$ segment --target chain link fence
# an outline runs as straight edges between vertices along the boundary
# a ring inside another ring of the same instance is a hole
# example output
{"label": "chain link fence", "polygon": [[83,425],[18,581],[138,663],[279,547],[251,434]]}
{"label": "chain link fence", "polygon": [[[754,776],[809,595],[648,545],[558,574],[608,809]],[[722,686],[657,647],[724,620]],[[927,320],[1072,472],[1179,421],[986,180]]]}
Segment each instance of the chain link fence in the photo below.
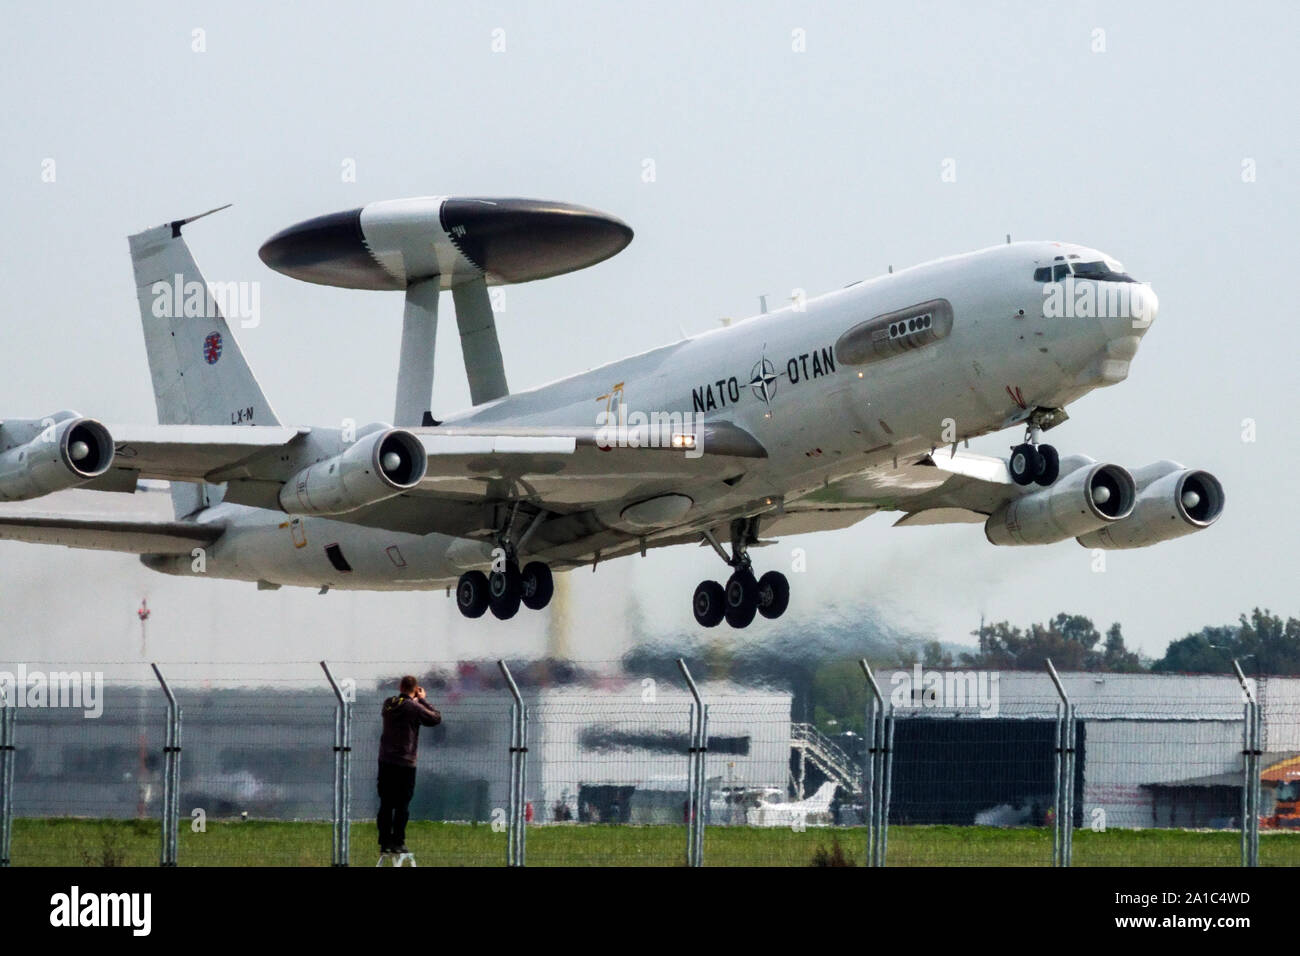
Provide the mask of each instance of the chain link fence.
{"label": "chain link fence", "polygon": [[[683,663],[681,681],[628,677],[616,662],[556,673],[553,665],[519,664],[518,704],[505,665],[455,662],[426,666],[419,678],[444,720],[423,732],[407,843],[419,865],[924,865],[1290,865],[1300,862],[1300,679],[1068,674],[1055,683],[1046,672],[882,671],[870,694],[865,731],[795,719],[795,695],[787,689],[717,680],[694,685]],[[76,670],[0,676],[0,864],[49,866],[194,865],[374,865],[378,858],[376,777],[382,706],[405,667],[373,662],[335,662],[328,679],[315,662],[278,662],[241,668],[242,677],[213,678],[214,664],[165,665],[165,679],[178,704],[179,771],[173,788],[166,773],[169,709],[159,679]],[[169,826],[178,834],[173,857],[167,853]]]}

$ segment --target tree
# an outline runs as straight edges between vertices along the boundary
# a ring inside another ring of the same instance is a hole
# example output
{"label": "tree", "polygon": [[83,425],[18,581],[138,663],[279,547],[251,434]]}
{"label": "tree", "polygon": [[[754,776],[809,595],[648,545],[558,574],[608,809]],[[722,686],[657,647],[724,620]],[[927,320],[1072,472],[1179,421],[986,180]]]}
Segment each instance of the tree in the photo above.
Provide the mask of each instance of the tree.
{"label": "tree", "polygon": [[942,645],[938,640],[928,642],[924,645],[922,662],[926,668],[950,668],[953,664],[953,658],[951,653],[944,650]]}
{"label": "tree", "polygon": [[1042,669],[1049,658],[1061,670],[1124,671],[1141,669],[1137,654],[1127,649],[1119,625],[1114,623],[1108,631],[1105,644],[1100,647],[1101,634],[1087,616],[1060,613],[1045,624],[1031,624],[1025,632],[1003,620],[974,632],[979,639],[979,653],[962,655],[963,663],[967,666],[991,669]]}
{"label": "tree", "polygon": [[[851,730],[860,734],[865,730],[865,711],[869,692],[859,664],[855,661],[839,661],[823,664],[813,673],[812,694],[814,702],[814,721],[822,731],[837,732]],[[837,721],[833,727],[830,723],[831,719]]]}
{"label": "tree", "polygon": [[1254,608],[1249,616],[1242,614],[1236,625],[1209,626],[1170,643],[1163,657],[1152,665],[1152,670],[1162,672],[1230,673],[1233,659],[1241,660],[1247,674],[1300,675],[1300,619],[1290,618],[1285,620],[1265,609]]}
{"label": "tree", "polygon": [[1141,671],[1143,668],[1137,652],[1129,651],[1126,647],[1119,622],[1114,622],[1107,632],[1103,655],[1104,669],[1112,672],[1129,673]]}

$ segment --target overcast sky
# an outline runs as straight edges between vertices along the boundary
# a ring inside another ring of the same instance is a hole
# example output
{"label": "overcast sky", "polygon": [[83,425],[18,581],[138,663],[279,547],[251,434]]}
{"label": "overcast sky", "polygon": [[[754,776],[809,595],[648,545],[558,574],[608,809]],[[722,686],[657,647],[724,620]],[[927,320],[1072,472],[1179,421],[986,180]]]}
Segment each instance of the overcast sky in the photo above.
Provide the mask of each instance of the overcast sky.
{"label": "overcast sky", "polygon": [[[511,386],[531,386],[754,313],[760,293],[777,303],[799,287],[811,296],[898,267],[1015,238],[1073,240],[1108,251],[1158,291],[1162,309],[1124,384],[1087,396],[1050,438],[1057,447],[1134,467],[1165,456],[1215,472],[1227,490],[1226,514],[1209,532],[1142,551],[1111,553],[1103,573],[1074,541],[1038,549],[993,549],[976,525],[891,530],[889,516],[755,553],[760,566],[788,567],[793,546],[809,554],[784,624],[816,628],[824,613],[879,616],[904,631],[960,642],[984,616],[1027,623],[1064,610],[1122,623],[1131,644],[1157,655],[1169,640],[1257,605],[1297,615],[1297,315],[1285,294],[1295,270],[1299,151],[1294,93],[1295,4],[889,3],[379,4],[8,4],[0,47],[3,207],[0,417],[37,417],[67,407],[109,422],[153,422],[155,414],[125,235],[231,201],[236,205],[185,233],[208,280],[261,282],[261,324],[239,338],[281,420],[295,424],[391,419],[402,296],[316,287],[269,272],[256,256],[262,240],[293,221],[378,200],[428,194],[513,195],[580,202],[622,217],[638,234],[626,252],[588,271],[509,289],[499,331]],[[151,656],[174,660],[427,659],[544,651],[545,614],[464,622],[443,594],[257,593],[251,584],[165,579],[129,557],[0,544],[0,660],[138,658],[137,603],[146,594],[154,610]],[[559,649],[588,660],[615,659],[627,646],[625,610],[633,594],[655,630],[693,629],[688,602],[695,583],[725,570],[709,551],[684,547],[573,574],[569,633]],[[456,338],[444,329],[433,407],[440,414],[469,404]],[[708,641],[761,641],[763,621],[743,633],[720,627]],[[974,450],[1004,454],[1014,433],[974,442]]]}

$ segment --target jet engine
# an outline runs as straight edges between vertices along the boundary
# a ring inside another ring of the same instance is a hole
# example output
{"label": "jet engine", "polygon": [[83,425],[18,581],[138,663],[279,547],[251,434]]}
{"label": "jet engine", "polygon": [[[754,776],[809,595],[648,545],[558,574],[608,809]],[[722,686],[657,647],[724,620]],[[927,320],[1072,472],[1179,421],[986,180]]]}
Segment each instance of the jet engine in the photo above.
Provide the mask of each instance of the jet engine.
{"label": "jet engine", "polygon": [[0,500],[9,501],[25,500],[81,485],[104,474],[110,467],[114,458],[114,442],[108,430],[96,420],[70,415],[40,430],[40,422],[9,423],[5,430],[10,432],[27,425],[29,434],[36,432],[34,438],[5,448],[0,454]]}
{"label": "jet engine", "polygon": [[416,486],[424,476],[427,468],[427,457],[423,445],[415,435],[403,429],[386,428],[362,437],[341,454],[318,462],[300,471],[282,487],[278,501],[286,513],[306,515],[329,515],[345,513],[394,497]]}
{"label": "jet engine", "polygon": [[1126,518],[1134,508],[1136,493],[1135,480],[1126,469],[1112,464],[1094,464],[1081,467],[1061,478],[1052,486],[1026,494],[1004,504],[989,517],[985,525],[986,536],[992,544],[1004,546],[1048,544],[1091,532]]}
{"label": "jet engine", "polygon": [[1190,534],[1207,528],[1220,517],[1225,503],[1224,491],[1219,481],[1210,472],[1184,468],[1176,462],[1160,461],[1136,471],[1134,475],[1139,484],[1140,491],[1131,516],[1077,537],[1079,544],[1087,548],[1116,549],[1138,548]]}

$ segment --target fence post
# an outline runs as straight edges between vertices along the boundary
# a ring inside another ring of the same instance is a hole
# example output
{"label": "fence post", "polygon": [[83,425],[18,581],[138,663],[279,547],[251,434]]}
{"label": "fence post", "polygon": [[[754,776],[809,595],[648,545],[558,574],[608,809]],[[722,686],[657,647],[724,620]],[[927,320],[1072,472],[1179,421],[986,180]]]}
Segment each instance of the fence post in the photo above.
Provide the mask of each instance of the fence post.
{"label": "fence post", "polygon": [[[867,831],[866,865],[870,867],[884,865],[879,850],[879,809],[883,792],[883,767],[881,773],[876,772],[877,759],[883,763],[883,749],[885,703],[878,684],[867,661],[864,657],[858,661],[867,681],[870,694],[866,711],[866,721],[863,793]],[[877,710],[881,719],[878,726]]]}
{"label": "fence post", "polygon": [[1071,866],[1072,854],[1074,755],[1074,711],[1068,695],[1051,660],[1047,658],[1046,667],[1060,699],[1058,710],[1055,798],[1055,824],[1053,858],[1054,865],[1065,867]]}
{"label": "fence post", "polygon": [[1065,784],[1065,795],[1066,815],[1063,821],[1063,833],[1065,849],[1064,866],[1072,866],[1073,852],[1073,838],[1075,830],[1076,784],[1077,750],[1077,724],[1075,706],[1071,701],[1066,708],[1066,739],[1067,773]]}
{"label": "fence post", "polygon": [[497,660],[498,666],[513,698],[511,711],[510,774],[510,784],[507,813],[507,844],[506,865],[520,867],[526,865],[526,823],[525,814],[526,792],[527,716],[525,705],[519,690],[504,660]]}
{"label": "fence post", "polygon": [[1238,661],[1234,658],[1233,665],[1244,697],[1243,730],[1243,770],[1242,793],[1241,852],[1243,867],[1258,867],[1259,809],[1260,796],[1259,767],[1259,758],[1262,754],[1259,710],[1257,702]]}
{"label": "fence post", "polygon": [[884,732],[882,737],[883,747],[883,767],[880,806],[879,845],[878,851],[879,859],[878,866],[883,867],[887,865],[889,825],[889,815],[892,792],[892,774],[896,717],[891,707],[885,714],[882,722]]}
{"label": "fence post", "polygon": [[173,693],[157,664],[152,662],[151,666],[167,698],[167,720],[164,751],[163,797],[160,858],[159,866],[176,866],[178,854],[179,803],[179,768],[181,749],[181,710]]}
{"label": "fence post", "polygon": [[687,866],[702,867],[703,803],[704,794],[705,756],[707,748],[707,714],[696,684],[683,658],[678,658],[677,663],[694,701],[691,710],[691,737],[688,751]]}
{"label": "fence post", "polygon": [[13,784],[15,753],[14,721],[16,717],[16,708],[10,705],[2,688],[0,688],[0,867],[10,867],[13,802]]}
{"label": "fence post", "polygon": [[351,798],[350,762],[351,748],[351,701],[347,700],[326,662],[322,660],[320,664],[336,697],[334,758],[333,804],[332,810],[333,824],[333,836],[331,858],[331,866],[350,866],[350,820]]}

